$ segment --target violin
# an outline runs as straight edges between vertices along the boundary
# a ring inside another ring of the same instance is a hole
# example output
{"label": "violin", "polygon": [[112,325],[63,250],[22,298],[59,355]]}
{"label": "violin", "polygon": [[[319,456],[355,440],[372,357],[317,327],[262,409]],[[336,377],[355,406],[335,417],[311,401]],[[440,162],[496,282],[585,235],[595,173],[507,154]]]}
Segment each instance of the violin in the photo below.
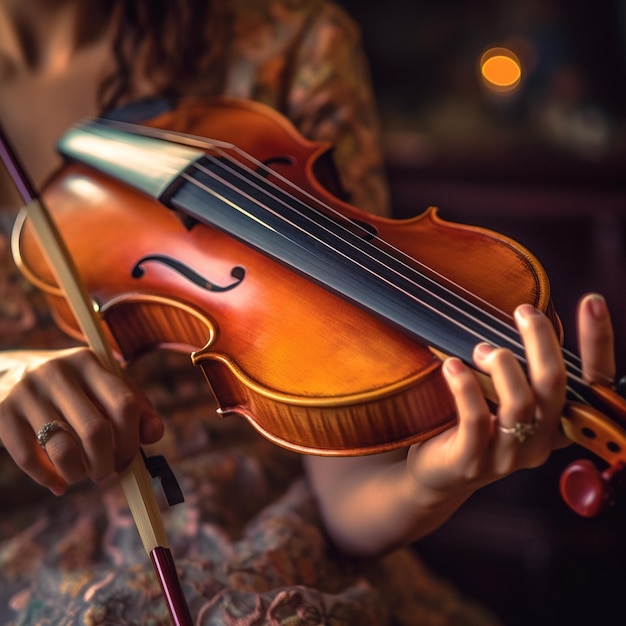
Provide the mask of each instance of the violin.
{"label": "violin", "polygon": [[[443,356],[456,355],[471,365],[472,348],[480,341],[509,348],[524,362],[524,352],[511,316],[516,306],[526,301],[547,314],[562,341],[564,332],[551,300],[549,279],[537,258],[514,240],[486,229],[443,221],[434,207],[407,221],[368,215],[342,199],[329,144],[307,141],[283,116],[258,103],[226,98],[190,99],[140,125],[91,119],[69,130],[58,145],[67,163],[47,184],[43,196],[71,252],[115,350],[127,363],[152,350],[163,348],[186,352],[203,372],[222,415],[239,414],[273,442],[301,453],[328,455],[370,454],[407,446],[431,437],[455,424],[455,404],[440,371]],[[610,468],[602,474],[582,461],[564,471],[561,488],[565,500],[582,515],[595,515],[612,496],[610,486],[626,461],[626,401],[612,389],[584,382],[578,357],[567,354],[568,395],[562,423],[566,436],[597,454]],[[81,337],[74,318],[38,246],[25,216],[17,221],[13,239],[14,257],[25,276],[45,293],[57,324],[72,336]],[[487,399],[497,402],[488,380],[482,380]]]}

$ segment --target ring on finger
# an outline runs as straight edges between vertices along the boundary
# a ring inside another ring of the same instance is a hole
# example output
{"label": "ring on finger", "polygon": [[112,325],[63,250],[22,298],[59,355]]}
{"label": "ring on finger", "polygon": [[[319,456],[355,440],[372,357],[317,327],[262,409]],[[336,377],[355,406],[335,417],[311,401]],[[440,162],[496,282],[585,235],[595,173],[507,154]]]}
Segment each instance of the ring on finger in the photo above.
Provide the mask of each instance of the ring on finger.
{"label": "ring on finger", "polygon": [[516,422],[514,426],[510,427],[505,427],[499,424],[498,428],[502,433],[512,435],[521,443],[536,432],[538,428],[538,423],[534,421],[532,422]]}
{"label": "ring on finger", "polygon": [[62,421],[54,420],[43,425],[36,434],[37,441],[45,452],[47,443],[53,434],[59,430],[63,430],[69,433],[71,432],[68,425]]}

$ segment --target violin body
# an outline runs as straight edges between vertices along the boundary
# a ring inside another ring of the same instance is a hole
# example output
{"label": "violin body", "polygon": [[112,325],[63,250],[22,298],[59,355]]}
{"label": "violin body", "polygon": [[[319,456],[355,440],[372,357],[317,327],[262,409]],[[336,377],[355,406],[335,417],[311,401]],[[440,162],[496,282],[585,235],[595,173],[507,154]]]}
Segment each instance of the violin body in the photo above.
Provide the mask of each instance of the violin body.
{"label": "violin body", "polygon": [[[123,183],[82,164],[68,163],[48,183],[42,195],[96,304],[116,352],[128,362],[153,349],[171,349],[186,352],[203,371],[223,414],[241,414],[269,439],[296,451],[327,455],[365,454],[407,446],[449,428],[455,421],[454,404],[440,370],[441,354],[369,312],[220,230],[189,218]],[[368,215],[341,199],[331,162],[331,146],[307,141],[280,115],[261,105],[228,99],[191,100],[148,122],[149,126],[233,143],[272,169],[280,186],[283,176],[295,185],[406,255],[413,264],[477,303],[490,303],[506,322],[515,307],[526,301],[550,315],[559,334],[562,328],[551,304],[548,277],[535,257],[511,239],[484,229],[445,222],[432,207],[414,219],[400,221]],[[26,220],[20,221],[14,234],[14,255],[25,276],[46,294],[57,324],[77,338],[81,333]]]}

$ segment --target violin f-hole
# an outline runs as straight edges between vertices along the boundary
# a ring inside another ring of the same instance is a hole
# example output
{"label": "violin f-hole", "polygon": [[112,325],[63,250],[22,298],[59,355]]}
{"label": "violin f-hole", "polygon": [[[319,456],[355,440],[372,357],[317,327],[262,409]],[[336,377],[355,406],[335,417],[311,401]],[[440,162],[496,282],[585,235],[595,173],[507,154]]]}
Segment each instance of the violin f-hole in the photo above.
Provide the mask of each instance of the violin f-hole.
{"label": "violin f-hole", "polygon": [[240,266],[234,266],[230,273],[235,280],[228,285],[222,286],[212,282],[207,279],[188,266],[173,258],[163,255],[147,255],[138,260],[133,267],[131,272],[131,276],[136,279],[142,278],[145,273],[144,265],[149,262],[154,262],[166,265],[183,276],[191,282],[203,289],[213,292],[226,292],[238,286],[243,280],[245,276],[245,269]]}

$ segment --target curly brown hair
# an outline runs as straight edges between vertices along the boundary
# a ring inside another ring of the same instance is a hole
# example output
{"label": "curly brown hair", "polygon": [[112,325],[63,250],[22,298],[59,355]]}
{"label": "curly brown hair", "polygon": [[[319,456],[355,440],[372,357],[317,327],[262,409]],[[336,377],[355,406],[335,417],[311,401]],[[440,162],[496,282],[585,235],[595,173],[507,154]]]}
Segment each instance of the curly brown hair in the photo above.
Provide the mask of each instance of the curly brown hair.
{"label": "curly brown hair", "polygon": [[118,0],[115,10],[116,30],[113,46],[116,68],[102,83],[99,94],[100,103],[103,110],[110,109],[133,96],[137,81],[148,81],[153,91],[161,96],[174,97],[188,93],[205,94],[218,93],[222,87],[232,25],[232,11],[228,0]]}

